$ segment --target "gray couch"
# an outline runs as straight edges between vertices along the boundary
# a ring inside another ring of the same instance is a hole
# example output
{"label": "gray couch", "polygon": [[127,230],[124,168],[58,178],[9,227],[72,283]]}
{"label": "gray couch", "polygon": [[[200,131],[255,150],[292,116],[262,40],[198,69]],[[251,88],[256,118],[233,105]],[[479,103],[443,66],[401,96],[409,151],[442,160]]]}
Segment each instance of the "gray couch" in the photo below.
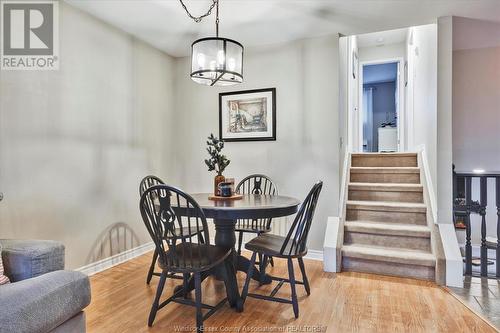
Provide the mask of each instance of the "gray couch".
{"label": "gray couch", "polygon": [[0,286],[0,333],[43,333],[52,332],[79,333],[86,332],[84,308],[90,304],[90,284],[87,276],[79,272],[64,270],[64,245],[54,241],[26,240],[0,240],[0,244],[5,273],[13,283]]}

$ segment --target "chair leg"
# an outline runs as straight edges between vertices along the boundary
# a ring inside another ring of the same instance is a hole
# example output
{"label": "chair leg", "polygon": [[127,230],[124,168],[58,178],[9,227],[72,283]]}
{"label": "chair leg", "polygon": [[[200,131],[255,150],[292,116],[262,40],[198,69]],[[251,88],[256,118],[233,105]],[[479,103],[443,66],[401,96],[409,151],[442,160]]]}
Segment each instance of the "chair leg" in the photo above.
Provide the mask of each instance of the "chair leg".
{"label": "chair leg", "polygon": [[166,280],[168,272],[166,271],[162,271],[159,282],[158,284],[155,298],[153,302],[148,321],[148,326],[151,327],[154,321],[158,309],[160,298],[162,294]]}
{"label": "chair leg", "polygon": [[203,332],[203,318],[201,300],[201,277],[199,272],[195,272],[197,273],[194,273],[195,287],[195,292],[196,314],[196,322],[197,332],[199,333]]}
{"label": "chair leg", "polygon": [[184,298],[187,298],[188,293],[187,291],[189,282],[190,274],[186,273],[184,273],[183,276],[183,294]]}
{"label": "chair leg", "polygon": [[296,290],[295,280],[293,264],[292,258],[288,258],[288,266],[289,276],[291,291],[292,302],[295,318],[298,318],[299,314],[299,310],[297,297]]}
{"label": "chair leg", "polygon": [[274,267],[274,262],[273,257],[269,257],[269,262],[272,267]]}
{"label": "chair leg", "polygon": [[247,272],[245,283],[243,288],[241,297],[244,303],[246,298],[248,294],[248,291],[249,285],[255,264],[257,252],[253,252],[251,259],[251,260],[248,271]]}
{"label": "chair leg", "polygon": [[200,243],[204,243],[203,244],[205,243],[204,238],[201,232],[199,234],[198,232],[198,237],[200,241]]}
{"label": "chair leg", "polygon": [[241,255],[242,246],[243,238],[243,233],[241,230],[239,233],[238,246],[238,250],[237,250],[238,255]]}
{"label": "chair leg", "polygon": [[310,287],[308,279],[306,273],[304,264],[302,256],[298,258],[299,265],[301,272],[303,280],[304,286],[308,296],[310,295]]}
{"label": "chair leg", "polygon": [[153,275],[156,264],[157,259],[158,255],[156,248],[155,248],[152,261],[148,272],[147,279],[146,283],[149,284]]}
{"label": "chair leg", "polygon": [[259,254],[259,261],[260,279],[260,283],[262,286],[264,278],[268,260],[268,256]]}

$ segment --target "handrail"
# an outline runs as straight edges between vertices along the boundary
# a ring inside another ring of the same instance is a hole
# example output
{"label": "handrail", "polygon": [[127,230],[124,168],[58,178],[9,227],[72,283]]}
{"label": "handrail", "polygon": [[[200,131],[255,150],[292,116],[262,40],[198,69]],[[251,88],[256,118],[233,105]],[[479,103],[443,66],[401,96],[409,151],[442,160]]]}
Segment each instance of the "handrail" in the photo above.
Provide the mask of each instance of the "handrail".
{"label": "handrail", "polygon": [[351,154],[347,150],[344,157],[344,160],[342,174],[340,186],[339,203],[339,218],[343,221],[345,220],[346,212],[346,205],[348,189],[348,185],[350,176]]}
{"label": "handrail", "polygon": [[430,174],[430,170],[425,149],[421,148],[418,152],[418,164],[420,168],[420,177],[424,192],[424,202],[428,208],[427,217],[427,225],[431,230],[431,248],[432,252],[436,258],[436,263],[435,272],[436,282],[440,285],[448,284],[448,280],[452,286],[454,268],[448,267],[447,260],[449,257],[451,266],[452,258],[457,257],[459,258],[460,271],[460,276],[462,275],[461,270],[461,258],[458,249],[458,244],[455,238],[454,245],[450,247],[456,249],[455,253],[449,253],[445,248],[444,241],[454,243],[451,239],[444,240],[438,223],[436,205],[437,207],[437,202],[432,182],[432,178]]}
{"label": "handrail", "polygon": [[426,189],[428,197],[428,205],[431,211],[431,215],[434,222],[434,224],[438,224],[437,211],[437,199],[433,184],[432,178],[430,174],[430,169],[426,152],[425,148],[421,147],[418,152],[419,160],[419,164],[421,168],[421,181]]}

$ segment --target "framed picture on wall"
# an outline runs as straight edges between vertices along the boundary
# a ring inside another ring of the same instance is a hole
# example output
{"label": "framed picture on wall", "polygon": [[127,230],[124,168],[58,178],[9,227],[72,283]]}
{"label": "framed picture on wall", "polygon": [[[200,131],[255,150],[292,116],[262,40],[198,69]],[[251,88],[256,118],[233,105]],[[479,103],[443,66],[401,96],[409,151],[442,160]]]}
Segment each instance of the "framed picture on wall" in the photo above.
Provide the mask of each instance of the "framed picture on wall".
{"label": "framed picture on wall", "polygon": [[219,136],[222,140],[227,142],[236,141],[276,141],[276,88],[261,89],[221,93],[219,95]]}

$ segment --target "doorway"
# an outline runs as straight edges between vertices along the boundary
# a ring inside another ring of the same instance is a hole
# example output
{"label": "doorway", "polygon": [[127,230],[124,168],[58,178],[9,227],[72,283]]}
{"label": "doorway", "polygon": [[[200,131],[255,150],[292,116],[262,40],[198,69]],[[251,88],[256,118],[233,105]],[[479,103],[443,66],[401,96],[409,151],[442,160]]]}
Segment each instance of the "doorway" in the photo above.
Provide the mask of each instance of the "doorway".
{"label": "doorway", "polygon": [[400,59],[387,59],[389,60],[364,62],[360,62],[360,110],[362,114],[359,132],[360,136],[359,141],[361,145],[358,150],[365,152],[395,152],[399,151],[399,107],[400,103],[399,98],[399,73]]}

